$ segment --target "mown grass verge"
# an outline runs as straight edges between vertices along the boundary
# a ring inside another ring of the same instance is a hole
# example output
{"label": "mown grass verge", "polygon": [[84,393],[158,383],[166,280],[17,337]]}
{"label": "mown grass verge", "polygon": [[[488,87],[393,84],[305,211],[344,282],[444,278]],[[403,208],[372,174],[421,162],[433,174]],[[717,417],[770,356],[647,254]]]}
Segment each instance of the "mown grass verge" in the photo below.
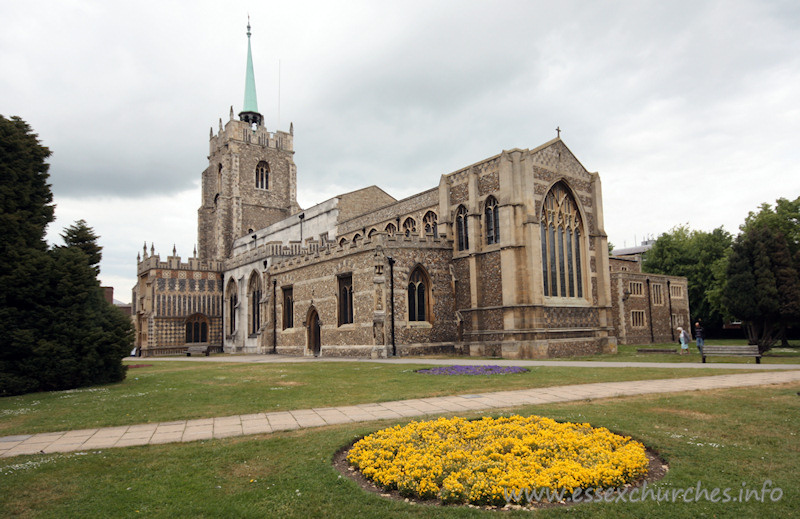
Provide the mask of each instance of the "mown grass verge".
{"label": "mown grass verge", "polygon": [[[299,364],[176,362],[158,361],[149,366],[129,369],[127,377],[122,383],[68,391],[33,394],[0,399],[0,436],[4,436],[189,419],[397,400],[435,396],[598,382],[674,378],[744,372],[713,369],[613,368],[531,367],[529,372],[518,374],[479,376],[436,376],[417,374],[415,370],[429,365],[312,362]],[[126,361],[130,364],[148,364],[145,360]]]}
{"label": "mown grass verge", "polygon": [[[365,491],[331,467],[333,452],[357,437],[398,422],[376,422],[202,442],[104,450],[81,453],[27,456],[0,460],[0,516],[39,517],[182,517],[381,518],[402,517],[447,518],[498,517],[497,512],[459,507],[432,506],[393,501]],[[661,453],[671,469],[655,487],[669,491],[697,487],[730,489],[730,495],[738,498],[739,489],[761,490],[766,480],[783,491],[779,502],[761,501],[714,503],[708,500],[684,502],[594,503],[537,510],[535,517],[584,517],[617,518],[650,517],[692,518],[699,517],[792,517],[800,507],[800,451],[798,447],[800,384],[780,386],[643,396],[527,407],[514,410],[521,414],[538,414],[564,421],[586,422],[632,436]],[[531,511],[510,511],[502,517],[531,517]]]}

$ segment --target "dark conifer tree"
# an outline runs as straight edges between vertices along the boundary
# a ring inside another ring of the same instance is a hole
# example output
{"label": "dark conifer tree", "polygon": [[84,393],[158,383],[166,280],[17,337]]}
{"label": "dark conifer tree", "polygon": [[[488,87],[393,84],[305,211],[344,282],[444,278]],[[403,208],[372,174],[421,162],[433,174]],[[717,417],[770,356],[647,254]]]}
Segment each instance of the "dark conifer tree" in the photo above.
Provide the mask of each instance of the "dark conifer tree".
{"label": "dark conifer tree", "polygon": [[82,250],[86,255],[89,261],[89,265],[93,267],[96,273],[99,274],[100,270],[99,266],[102,258],[102,247],[98,243],[99,236],[97,236],[92,228],[88,226],[85,220],[80,219],[71,226],[66,228],[61,235],[67,247],[76,247]]}
{"label": "dark conifer tree", "polygon": [[772,347],[787,324],[797,322],[800,308],[800,281],[784,235],[765,222],[747,224],[734,243],[728,264],[727,281],[723,294],[723,300],[731,313],[743,321],[751,344],[758,344],[760,351],[764,352]]}
{"label": "dark conifer tree", "polygon": [[9,119],[0,116],[0,396],[45,390],[66,389],[95,384],[121,381],[126,373],[121,359],[131,350],[133,333],[130,319],[104,299],[97,277],[101,249],[93,230],[81,220],[68,229],[64,236],[67,246],[46,250],[45,227],[53,220],[52,196],[47,180],[49,150],[39,144],[37,137],[23,121],[16,117]]}

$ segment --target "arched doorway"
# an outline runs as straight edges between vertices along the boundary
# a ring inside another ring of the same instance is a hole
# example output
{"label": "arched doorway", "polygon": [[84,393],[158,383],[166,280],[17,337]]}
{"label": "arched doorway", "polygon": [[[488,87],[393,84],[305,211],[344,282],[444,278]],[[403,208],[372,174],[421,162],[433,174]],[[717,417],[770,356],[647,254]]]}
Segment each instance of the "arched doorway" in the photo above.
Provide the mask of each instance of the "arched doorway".
{"label": "arched doorway", "polygon": [[320,335],[321,323],[317,311],[312,307],[309,312],[309,315],[307,321],[307,329],[308,347],[316,358],[320,355],[321,347],[321,339]]}

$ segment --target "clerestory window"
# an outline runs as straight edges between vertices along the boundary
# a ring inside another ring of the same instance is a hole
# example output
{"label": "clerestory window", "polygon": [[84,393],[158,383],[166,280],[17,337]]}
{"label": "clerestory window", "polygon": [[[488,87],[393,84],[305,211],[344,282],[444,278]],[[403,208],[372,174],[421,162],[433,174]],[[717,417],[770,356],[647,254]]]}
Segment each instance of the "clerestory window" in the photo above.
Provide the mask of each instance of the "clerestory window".
{"label": "clerestory window", "polygon": [[428,211],[423,218],[424,227],[426,235],[433,234],[434,238],[438,238],[438,224],[437,226],[438,219],[437,215],[432,211]]}

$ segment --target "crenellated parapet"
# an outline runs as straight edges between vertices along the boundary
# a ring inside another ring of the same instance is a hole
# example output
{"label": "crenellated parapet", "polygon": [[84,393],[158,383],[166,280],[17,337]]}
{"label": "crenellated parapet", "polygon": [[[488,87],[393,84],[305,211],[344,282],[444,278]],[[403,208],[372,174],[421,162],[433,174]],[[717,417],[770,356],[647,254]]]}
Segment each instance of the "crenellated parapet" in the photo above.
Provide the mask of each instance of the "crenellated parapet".
{"label": "crenellated parapet", "polygon": [[282,258],[298,256],[316,253],[320,248],[324,246],[321,242],[313,240],[308,240],[303,244],[298,241],[292,241],[285,243],[278,241],[274,241],[261,244],[253,243],[248,250],[241,252],[224,262],[224,269],[229,270],[258,261],[260,261],[270,258]]}
{"label": "crenellated parapet", "polygon": [[452,250],[452,240],[431,235],[419,236],[389,235],[385,233],[378,233],[369,238],[338,244],[334,242],[319,243],[309,240],[301,250],[300,254],[273,258],[270,270],[281,271],[320,261],[329,261],[368,251],[373,251],[380,248],[385,251],[402,249],[413,250]]}
{"label": "crenellated parapet", "polygon": [[231,107],[231,118],[223,127],[221,119],[218,132],[215,136],[212,128],[210,132],[209,153],[213,155],[232,142],[237,142],[249,144],[257,144],[265,148],[271,148],[279,150],[293,152],[293,125],[289,132],[281,131],[270,132],[264,125],[252,125],[244,121],[233,119],[233,112]]}
{"label": "crenellated parapet", "polygon": [[208,260],[201,260],[196,257],[191,257],[184,263],[181,257],[177,255],[175,249],[173,249],[173,255],[167,257],[166,261],[162,261],[159,254],[156,254],[152,245],[149,255],[145,244],[143,255],[137,255],[137,274],[141,275],[147,271],[156,269],[169,270],[202,271],[221,272],[224,266],[222,261]]}

